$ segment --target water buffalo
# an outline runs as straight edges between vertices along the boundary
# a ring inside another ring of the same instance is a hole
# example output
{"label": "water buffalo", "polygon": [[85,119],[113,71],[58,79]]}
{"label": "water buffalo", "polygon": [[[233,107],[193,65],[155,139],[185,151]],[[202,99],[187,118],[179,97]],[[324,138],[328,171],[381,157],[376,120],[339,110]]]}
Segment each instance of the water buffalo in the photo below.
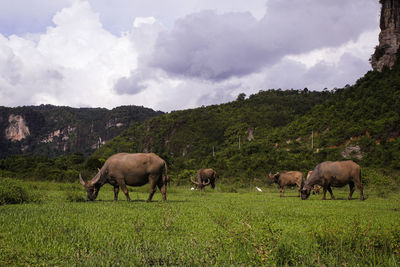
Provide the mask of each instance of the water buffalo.
{"label": "water buffalo", "polygon": [[298,197],[300,197],[300,192],[303,178],[303,174],[301,172],[297,171],[290,171],[286,172],[279,173],[281,172],[279,172],[275,174],[269,174],[269,178],[280,186],[280,196],[283,197],[284,193],[284,187],[287,186],[297,185],[298,187]]}
{"label": "water buffalo", "polygon": [[351,198],[356,186],[360,190],[361,198],[360,196],[361,201],[364,200],[363,189],[361,182],[361,171],[360,166],[353,161],[349,160],[349,161],[334,162],[328,161],[318,164],[312,172],[309,178],[305,182],[303,186],[301,192],[303,201],[309,197],[311,188],[316,184],[323,186],[323,200],[327,199],[326,198],[326,191],[328,190],[331,195],[331,199],[335,199],[331,187],[341,187],[349,184],[350,189],[350,193],[348,197],[349,201]]}
{"label": "water buffalo", "polygon": [[[319,194],[320,192],[321,186],[316,184],[313,186],[313,194]],[[311,175],[312,171],[309,171],[307,175],[306,180],[309,179],[310,175]]]}
{"label": "water buffalo", "polygon": [[195,179],[195,181],[191,178],[192,183],[194,183],[198,189],[202,190],[204,187],[210,184],[213,189],[215,188],[216,173],[217,172],[210,168],[206,169],[202,169],[198,170]]}
{"label": "water buffalo", "polygon": [[119,186],[126,196],[128,202],[130,201],[127,186],[141,186],[150,183],[150,193],[147,202],[150,202],[156,189],[157,185],[161,191],[164,202],[166,199],[166,186],[168,178],[167,173],[167,166],[164,160],[153,153],[137,153],[133,154],[129,153],[119,153],[113,155],[106,161],[101,169],[99,169],[97,174],[89,181],[85,182],[82,178],[81,174],[79,174],[80,182],[85,188],[88,200],[95,200],[101,187],[106,183],[108,183],[114,186],[114,200],[118,201]]}

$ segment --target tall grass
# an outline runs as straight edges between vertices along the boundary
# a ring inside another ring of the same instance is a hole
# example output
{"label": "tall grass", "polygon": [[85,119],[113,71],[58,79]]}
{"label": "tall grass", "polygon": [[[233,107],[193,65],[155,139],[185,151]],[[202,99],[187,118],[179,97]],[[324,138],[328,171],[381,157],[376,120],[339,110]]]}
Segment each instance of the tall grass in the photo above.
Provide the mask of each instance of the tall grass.
{"label": "tall grass", "polygon": [[274,187],[262,187],[263,193],[251,188],[234,187],[237,193],[221,192],[232,190],[227,187],[217,185],[215,190],[192,191],[189,187],[172,187],[167,191],[168,201],[162,203],[160,192],[155,193],[153,202],[147,204],[148,188],[131,188],[130,194],[133,201],[128,203],[121,192],[119,202],[114,202],[112,186],[103,186],[96,202],[71,202],[66,198],[67,191],[84,192],[79,184],[60,184],[51,183],[38,185],[37,193],[48,196],[43,203],[0,206],[0,265],[49,265],[68,266],[73,265],[88,266],[129,265],[137,266],[162,265],[227,266],[293,265],[300,266],[368,266],[372,265],[395,266],[400,264],[400,196],[390,192],[385,199],[366,188],[367,201],[360,202],[356,191],[353,201],[347,201],[348,189],[334,189],[337,200],[322,201],[320,196],[312,196],[306,201],[299,200],[296,189],[287,189],[284,197],[279,197],[279,191]]}
{"label": "tall grass", "polygon": [[13,179],[5,178],[0,178],[0,205],[11,204],[17,204],[31,202],[37,202],[41,201],[40,197],[27,188],[26,184],[21,181]]}

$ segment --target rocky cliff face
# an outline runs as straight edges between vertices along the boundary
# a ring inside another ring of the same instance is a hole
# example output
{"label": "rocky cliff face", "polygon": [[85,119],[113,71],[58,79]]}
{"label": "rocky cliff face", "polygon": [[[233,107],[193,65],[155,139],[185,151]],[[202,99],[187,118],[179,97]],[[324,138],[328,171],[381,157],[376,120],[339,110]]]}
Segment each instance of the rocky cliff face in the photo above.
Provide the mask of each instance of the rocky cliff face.
{"label": "rocky cliff face", "polygon": [[371,64],[374,70],[382,71],[384,67],[392,68],[396,60],[397,51],[398,51],[400,43],[400,0],[379,0],[382,5],[380,21],[380,25],[381,31],[379,35],[379,45],[375,48],[375,52],[371,58]]}
{"label": "rocky cliff face", "polygon": [[26,123],[23,117],[19,115],[10,114],[9,119],[8,118],[9,125],[5,130],[5,135],[6,139],[11,141],[14,142],[21,141],[22,139],[26,139],[30,134],[29,128],[26,125]]}

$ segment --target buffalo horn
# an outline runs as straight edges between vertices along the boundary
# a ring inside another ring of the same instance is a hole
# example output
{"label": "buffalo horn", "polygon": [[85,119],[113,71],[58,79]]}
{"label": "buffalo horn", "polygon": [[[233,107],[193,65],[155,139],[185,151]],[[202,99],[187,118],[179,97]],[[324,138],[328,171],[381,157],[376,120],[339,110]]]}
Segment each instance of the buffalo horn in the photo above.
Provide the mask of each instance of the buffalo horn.
{"label": "buffalo horn", "polygon": [[196,182],[191,178],[190,178],[192,183],[197,184],[195,185],[199,185],[200,184]]}
{"label": "buffalo horn", "polygon": [[210,184],[211,180],[210,182],[210,179],[206,179],[209,181],[207,183],[203,182],[202,184],[205,186],[209,184]]}
{"label": "buffalo horn", "polygon": [[80,182],[84,187],[86,183],[85,182],[82,178],[81,173],[79,174]]}
{"label": "buffalo horn", "polygon": [[94,184],[98,182],[101,177],[101,175],[99,171],[94,178],[90,181],[92,185],[93,184]]}

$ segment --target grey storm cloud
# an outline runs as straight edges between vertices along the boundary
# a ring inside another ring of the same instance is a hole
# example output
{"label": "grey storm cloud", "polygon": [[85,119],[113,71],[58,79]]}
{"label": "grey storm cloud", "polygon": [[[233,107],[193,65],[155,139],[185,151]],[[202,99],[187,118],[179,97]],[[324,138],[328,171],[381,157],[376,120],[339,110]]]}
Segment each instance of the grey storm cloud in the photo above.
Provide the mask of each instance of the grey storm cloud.
{"label": "grey storm cloud", "polygon": [[[366,17],[375,18],[378,11],[374,0],[339,0],[331,1],[309,0],[302,1],[296,0],[289,0],[285,1],[271,0],[268,4],[267,12],[263,18],[259,20],[255,19],[250,13],[232,13],[218,14],[213,11],[204,11],[189,15],[177,21],[172,30],[161,33],[156,42],[154,52],[150,57],[148,61],[149,66],[159,68],[172,75],[216,81],[224,80],[234,76],[239,77],[259,71],[263,67],[267,67],[277,63],[286,55],[304,53],[320,48],[338,46],[356,38],[363,32],[376,27],[376,19],[365,19]],[[359,12],[360,8],[368,12]]]}
{"label": "grey storm cloud", "polygon": [[147,75],[144,73],[146,73],[143,69],[139,69],[132,72],[131,73],[129,77],[124,77],[119,79],[116,84],[115,83],[114,90],[119,94],[136,94],[146,89],[148,87],[145,83]]}

